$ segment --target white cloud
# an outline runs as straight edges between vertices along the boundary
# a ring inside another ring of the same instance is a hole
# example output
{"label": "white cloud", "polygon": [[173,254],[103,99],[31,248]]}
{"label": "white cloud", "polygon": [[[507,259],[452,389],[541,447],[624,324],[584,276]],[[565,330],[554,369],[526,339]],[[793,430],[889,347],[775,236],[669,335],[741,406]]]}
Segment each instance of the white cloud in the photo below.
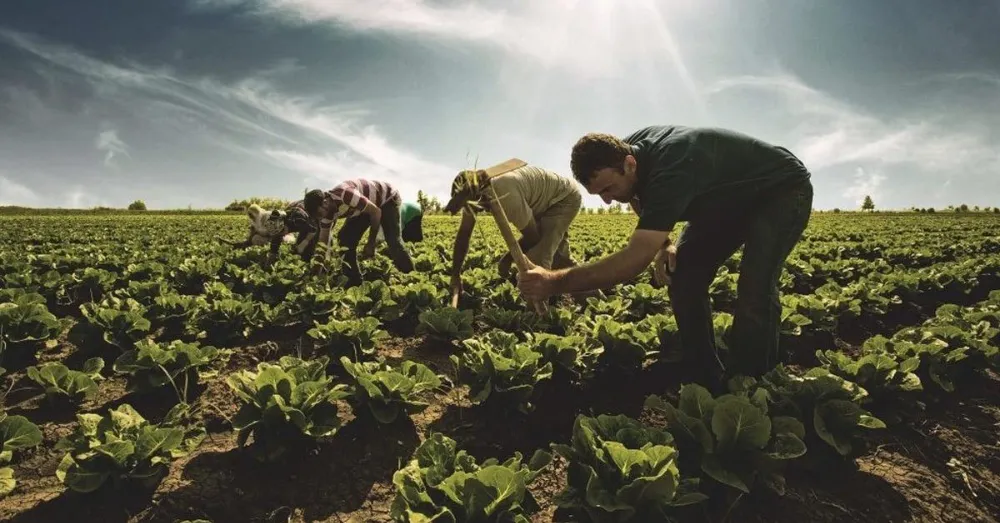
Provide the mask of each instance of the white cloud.
{"label": "white cloud", "polygon": [[346,150],[335,153],[321,153],[315,154],[290,150],[267,149],[264,152],[276,165],[307,174],[310,180],[318,182],[320,188],[330,188],[346,178],[361,177],[388,180],[402,193],[404,199],[415,199],[418,190],[434,194],[446,194],[454,171],[449,169],[437,168],[426,170],[419,176],[400,177],[393,169],[382,165],[374,164]]}
{"label": "white cloud", "polygon": [[38,207],[41,203],[41,199],[33,190],[26,186],[12,180],[5,176],[0,175],[0,205],[11,205],[31,207]]}
{"label": "white cloud", "polygon": [[67,208],[89,208],[106,204],[103,199],[97,197],[78,186],[61,193],[57,192],[54,194],[50,191],[46,192],[44,197],[31,188],[12,179],[8,176],[0,174],[0,205],[7,205],[40,208],[62,207]]}
{"label": "white cloud", "polygon": [[695,85],[677,42],[668,27],[665,11],[673,18],[697,8],[701,2],[694,0],[631,0],[624,2],[609,0],[551,0],[527,2],[491,2],[463,0],[440,2],[420,0],[188,0],[197,9],[227,9],[239,6],[258,16],[292,25],[325,24],[335,29],[421,37],[443,42],[487,46],[529,58],[546,67],[563,69],[584,77],[614,77],[630,69],[633,64],[647,65],[654,57],[675,64],[675,72],[693,95]]}
{"label": "white cloud", "polygon": [[961,174],[970,165],[978,165],[987,170],[1000,167],[1000,159],[994,146],[974,128],[962,126],[961,122],[946,122],[944,116],[921,114],[918,108],[907,118],[895,120],[882,119],[809,86],[791,75],[781,74],[770,76],[746,76],[731,78],[713,84],[708,90],[709,95],[718,95],[725,92],[750,89],[763,91],[777,95],[797,124],[791,131],[797,140],[790,148],[814,171],[842,165],[863,166],[881,171],[890,166],[917,167],[928,172],[937,173],[943,178]]}
{"label": "white cloud", "polygon": [[843,192],[843,196],[850,199],[855,202],[860,206],[866,196],[870,196],[877,205],[880,199],[883,195],[881,191],[886,178],[883,174],[873,171],[869,171],[859,166],[855,171],[853,182]]}
{"label": "white cloud", "polygon": [[[210,78],[184,78],[163,69],[152,69],[136,65],[120,66],[97,60],[69,48],[50,44],[24,34],[0,30],[0,37],[51,65],[76,73],[111,98],[134,97],[143,103],[133,104],[141,111],[150,111],[160,119],[167,115],[172,123],[200,133],[208,133],[208,139],[232,149],[255,155],[312,177],[321,172],[329,179],[379,175],[388,181],[405,184],[452,172],[456,169],[422,159],[418,155],[395,146],[374,126],[362,123],[368,112],[354,107],[329,104],[319,97],[292,96],[280,92],[262,78],[250,78],[234,84],[224,84]],[[96,146],[105,153],[106,164],[128,149],[113,128],[99,134]],[[316,154],[312,150],[335,151],[339,152]]]}
{"label": "white cloud", "polygon": [[110,167],[115,165],[113,162],[114,158],[119,155],[129,156],[126,144],[119,138],[117,129],[108,129],[99,133],[95,143],[97,149],[105,153],[104,164]]}

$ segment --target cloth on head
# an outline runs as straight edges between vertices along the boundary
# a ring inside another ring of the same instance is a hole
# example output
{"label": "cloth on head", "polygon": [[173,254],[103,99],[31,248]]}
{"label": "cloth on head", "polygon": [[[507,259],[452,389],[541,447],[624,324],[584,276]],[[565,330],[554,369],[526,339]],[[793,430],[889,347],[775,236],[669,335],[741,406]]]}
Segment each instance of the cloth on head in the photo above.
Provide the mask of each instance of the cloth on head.
{"label": "cloth on head", "polygon": [[248,217],[252,228],[256,234],[267,238],[271,238],[283,235],[285,231],[285,212],[281,210],[266,211],[257,204],[252,204],[247,210]]}

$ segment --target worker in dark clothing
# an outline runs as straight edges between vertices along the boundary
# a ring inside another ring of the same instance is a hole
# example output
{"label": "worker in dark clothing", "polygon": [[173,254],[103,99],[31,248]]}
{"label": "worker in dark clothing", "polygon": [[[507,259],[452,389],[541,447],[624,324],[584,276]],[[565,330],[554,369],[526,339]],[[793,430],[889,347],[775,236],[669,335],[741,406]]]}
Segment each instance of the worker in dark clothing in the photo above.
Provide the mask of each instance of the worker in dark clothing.
{"label": "worker in dark clothing", "polygon": [[[590,133],[579,139],[572,149],[571,168],[575,177],[592,194],[600,195],[605,202],[617,201],[631,204],[640,218],[626,248],[594,263],[557,270],[534,267],[519,276],[519,288],[527,298],[539,300],[551,295],[605,288],[630,280],[653,263],[655,280],[667,285],[684,355],[698,375],[690,377],[715,390],[722,390],[726,375],[760,376],[780,362],[778,351],[780,319],[779,280],[785,261],[809,222],[813,198],[811,176],[805,165],[788,150],[731,130],[666,125],[643,128],[623,139],[603,133]],[[743,246],[727,370],[717,354],[708,290],[721,264]],[[676,243],[669,241],[671,233],[679,220],[687,222]]]}

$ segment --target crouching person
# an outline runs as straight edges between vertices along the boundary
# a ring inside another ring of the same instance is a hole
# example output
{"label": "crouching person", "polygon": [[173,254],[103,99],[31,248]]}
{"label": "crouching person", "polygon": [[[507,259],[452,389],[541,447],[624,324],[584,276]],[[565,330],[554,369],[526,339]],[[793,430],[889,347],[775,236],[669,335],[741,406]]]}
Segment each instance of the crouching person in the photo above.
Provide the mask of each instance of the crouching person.
{"label": "crouching person", "polygon": [[237,248],[247,248],[251,246],[271,245],[267,265],[271,264],[276,260],[279,253],[280,246],[289,234],[297,234],[293,248],[301,257],[306,258],[306,250],[318,232],[318,228],[310,219],[303,206],[303,201],[292,202],[284,211],[276,209],[269,212],[255,203],[246,209],[249,222],[249,233],[247,239],[241,242],[233,242],[220,237],[220,241]]}
{"label": "crouching person", "polygon": [[400,208],[402,203],[399,192],[387,182],[359,178],[344,181],[329,191],[313,190],[307,193],[304,200],[304,207],[309,216],[319,223],[318,242],[331,247],[331,231],[339,218],[346,218],[338,234],[339,248],[346,250],[344,257],[344,272],[348,279],[348,287],[359,285],[363,279],[358,263],[357,249],[363,235],[368,232],[367,242],[362,253],[362,260],[374,256],[379,227],[382,228],[390,257],[395,267],[405,274],[413,270],[413,262],[401,238]]}

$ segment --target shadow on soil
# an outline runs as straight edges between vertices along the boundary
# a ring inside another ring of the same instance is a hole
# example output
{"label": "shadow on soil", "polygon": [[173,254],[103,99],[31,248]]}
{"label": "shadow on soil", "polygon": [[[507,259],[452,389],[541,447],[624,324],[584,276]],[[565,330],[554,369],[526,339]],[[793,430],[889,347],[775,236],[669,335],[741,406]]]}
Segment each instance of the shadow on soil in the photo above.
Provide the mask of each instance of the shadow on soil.
{"label": "shadow on soil", "polygon": [[150,489],[132,488],[134,489],[109,489],[91,493],[81,493],[66,491],[51,500],[43,502],[31,509],[19,514],[10,520],[11,523],[30,523],[72,521],[80,522],[123,523],[130,520],[133,515],[149,505],[154,491]]}
{"label": "shadow on soil", "polygon": [[164,494],[156,500],[158,506],[143,518],[143,522],[174,522],[179,514],[198,514],[215,522],[245,522],[286,521],[291,507],[301,509],[305,521],[323,521],[338,513],[352,512],[362,507],[375,483],[391,482],[392,475],[412,454],[419,442],[415,427],[405,418],[391,425],[380,426],[361,417],[346,424],[334,437],[309,449],[296,449],[276,463],[259,463],[246,452],[236,449],[223,452],[206,452],[198,455],[186,464],[182,477],[186,485]]}

